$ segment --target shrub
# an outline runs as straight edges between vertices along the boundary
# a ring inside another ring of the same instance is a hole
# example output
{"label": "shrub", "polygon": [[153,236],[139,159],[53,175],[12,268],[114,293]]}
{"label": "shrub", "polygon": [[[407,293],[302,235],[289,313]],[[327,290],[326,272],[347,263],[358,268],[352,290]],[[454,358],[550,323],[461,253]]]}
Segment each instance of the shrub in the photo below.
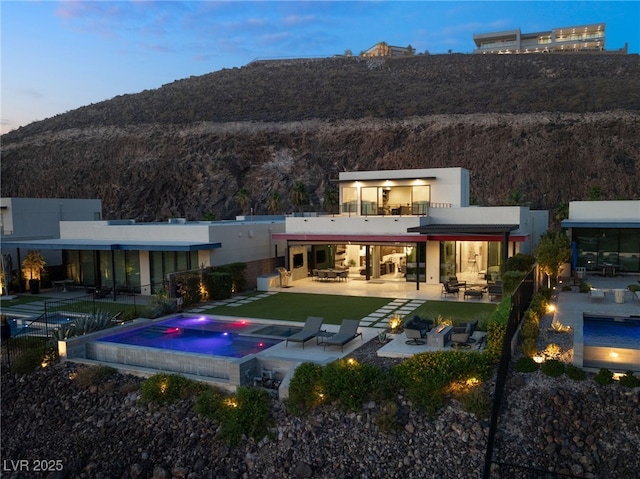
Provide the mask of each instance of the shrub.
{"label": "shrub", "polygon": [[197,395],[195,409],[196,413],[204,416],[210,419],[215,420],[220,418],[220,410],[223,405],[223,401],[226,396],[223,392],[214,388],[208,388]]}
{"label": "shrub", "polygon": [[541,369],[544,374],[551,377],[558,377],[562,375],[565,371],[565,364],[559,360],[553,359],[549,359],[542,364]]}
{"label": "shrub", "polygon": [[297,367],[290,381],[289,388],[289,396],[286,401],[286,405],[289,412],[295,415],[302,415],[323,402],[324,398],[324,392],[321,384],[322,372],[322,367],[316,364],[306,362]]}
{"label": "shrub", "polygon": [[382,432],[389,433],[393,432],[399,429],[399,425],[398,416],[399,408],[396,402],[388,399],[383,405],[378,413],[373,418],[374,422]]}
{"label": "shrub", "polygon": [[470,378],[481,381],[488,377],[492,369],[492,359],[488,354],[457,351],[437,351],[437,352],[417,354],[410,358],[394,366],[391,371],[405,390],[409,398],[431,418],[444,403],[445,397],[445,389],[452,381],[465,381]]}
{"label": "shrub", "polygon": [[544,355],[547,357],[552,358],[557,358],[557,356],[559,356],[561,350],[560,346],[554,343],[549,343],[546,347],[544,351]]}
{"label": "shrub", "polygon": [[503,287],[503,294],[506,296],[510,296],[515,290],[527,274],[526,272],[518,271],[507,271],[502,275]]}
{"label": "shrub", "polygon": [[594,379],[597,383],[601,385],[605,385],[613,383],[614,379],[613,378],[613,373],[609,370],[605,368],[601,368],[595,376]]}
{"label": "shrub", "polygon": [[582,293],[589,293],[589,292],[591,289],[591,285],[585,282],[581,282],[579,285],[579,292]]}
{"label": "shrub", "polygon": [[537,351],[537,340],[533,338],[526,338],[522,343],[521,348],[523,355],[527,356],[527,357],[531,358],[536,355]]}
{"label": "shrub", "polygon": [[40,367],[48,364],[57,360],[57,351],[49,344],[44,340],[25,337],[23,338],[11,338],[11,347],[18,351],[12,361],[11,368],[11,372],[18,374],[30,374]]}
{"label": "shrub", "polygon": [[142,403],[146,403],[165,404],[174,402],[180,399],[185,399],[203,390],[205,386],[178,374],[173,374],[161,373],[152,376],[142,383],[140,394],[140,399]]}
{"label": "shrub", "polygon": [[342,359],[332,362],[324,367],[322,377],[322,384],[329,400],[336,400],[344,407],[351,410],[357,410],[361,408],[363,403],[368,397],[372,390],[371,387],[375,381],[382,373],[381,369],[370,364],[361,364],[356,361],[348,359]]}
{"label": "shrub", "polygon": [[76,383],[81,386],[86,387],[99,384],[104,380],[116,374],[117,370],[113,367],[102,365],[84,367],[78,370],[75,379]]}
{"label": "shrub", "polygon": [[563,285],[561,289],[563,292],[567,292],[572,291],[572,287],[569,285]]}
{"label": "shrub", "polygon": [[468,390],[466,394],[464,394],[460,400],[465,410],[477,416],[478,418],[485,419],[489,417],[491,409],[491,398],[485,389],[481,385]]}
{"label": "shrub", "polygon": [[640,378],[635,376],[633,371],[626,371],[625,375],[621,376],[619,379],[619,383],[623,386],[631,388],[640,387]]}
{"label": "shrub", "polygon": [[521,357],[516,361],[515,366],[516,371],[525,373],[534,372],[539,369],[539,365],[530,357],[525,356]]}
{"label": "shrub", "polygon": [[511,296],[504,296],[491,316],[491,318],[487,326],[487,347],[486,352],[493,362],[496,363],[500,360],[502,353],[502,348],[508,322],[511,305]]}
{"label": "shrub", "polygon": [[508,258],[505,264],[505,270],[508,271],[529,272],[533,266],[535,262],[535,258],[533,256],[521,253],[518,253]]}
{"label": "shrub", "polygon": [[586,374],[584,370],[575,366],[569,363],[566,367],[566,374],[570,379],[577,380],[584,380],[586,376]]}
{"label": "shrub", "polygon": [[256,388],[238,387],[235,398],[231,397],[224,400],[217,413],[221,423],[220,436],[232,445],[238,445],[244,436],[259,440],[267,434],[272,421],[270,414],[270,399],[268,393],[264,389]]}
{"label": "shrub", "polygon": [[210,300],[218,300],[231,298],[233,291],[233,285],[232,276],[230,273],[214,271],[204,275],[203,280],[205,287],[208,292]]}

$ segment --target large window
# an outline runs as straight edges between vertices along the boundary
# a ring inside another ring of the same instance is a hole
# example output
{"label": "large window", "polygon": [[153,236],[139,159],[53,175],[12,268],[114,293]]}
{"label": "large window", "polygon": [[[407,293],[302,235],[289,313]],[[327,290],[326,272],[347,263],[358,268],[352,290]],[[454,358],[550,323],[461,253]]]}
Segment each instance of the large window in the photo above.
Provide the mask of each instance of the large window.
{"label": "large window", "polygon": [[576,243],[577,255],[577,266],[586,267],[588,271],[599,270],[603,263],[619,264],[624,272],[640,272],[640,229],[573,228],[572,239]]}
{"label": "large window", "polygon": [[152,285],[152,292],[156,292],[160,290],[162,283],[168,274],[176,272],[190,270],[198,267],[198,255],[197,251],[189,252],[161,251],[152,251],[149,253],[150,259],[150,273]]}

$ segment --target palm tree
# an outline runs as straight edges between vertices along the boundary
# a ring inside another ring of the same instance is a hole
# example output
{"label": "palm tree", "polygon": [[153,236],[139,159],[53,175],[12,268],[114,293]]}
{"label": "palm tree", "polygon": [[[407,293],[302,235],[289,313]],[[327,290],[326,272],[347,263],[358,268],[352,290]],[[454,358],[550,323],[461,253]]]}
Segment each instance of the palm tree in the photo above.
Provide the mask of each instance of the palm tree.
{"label": "palm tree", "polygon": [[411,56],[415,54],[415,48],[413,48],[410,44],[406,47],[407,49],[407,53],[410,57]]}
{"label": "palm tree", "polygon": [[243,187],[237,192],[235,197],[238,202],[239,203],[242,210],[243,215],[246,214],[247,209],[250,202],[250,195],[247,189]]}
{"label": "palm tree", "polygon": [[334,212],[334,207],[338,204],[339,200],[338,193],[336,189],[331,187],[325,189],[323,197],[323,200],[325,208],[328,212]]}
{"label": "palm tree", "polygon": [[268,199],[267,202],[267,209],[269,213],[273,215],[277,214],[280,210],[281,206],[281,199],[280,195],[278,191],[274,191]]}
{"label": "palm tree", "polygon": [[296,181],[293,186],[290,192],[289,196],[290,202],[300,210],[298,211],[302,211],[302,207],[307,201],[307,194],[306,187],[302,181]]}

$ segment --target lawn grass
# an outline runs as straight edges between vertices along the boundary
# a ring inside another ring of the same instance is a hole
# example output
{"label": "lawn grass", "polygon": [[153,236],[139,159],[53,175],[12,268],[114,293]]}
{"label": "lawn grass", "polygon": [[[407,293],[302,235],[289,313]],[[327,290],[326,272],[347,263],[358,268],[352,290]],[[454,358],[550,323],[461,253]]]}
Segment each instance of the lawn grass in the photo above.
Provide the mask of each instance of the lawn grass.
{"label": "lawn grass", "polygon": [[[220,306],[213,308],[205,309],[206,314],[242,317],[299,321],[303,323],[308,316],[323,316],[327,324],[340,324],[343,319],[361,319],[395,299],[393,298],[363,297],[315,294],[289,293],[280,293],[240,306]],[[428,301],[408,316],[415,314],[434,318],[440,315],[446,319],[451,319],[455,324],[470,321],[484,315],[488,315],[496,308],[495,304],[441,301]]]}
{"label": "lawn grass", "polygon": [[414,314],[432,319],[436,319],[439,315],[444,319],[448,319],[452,321],[454,325],[460,323],[468,322],[481,317],[487,317],[496,309],[497,304],[463,302],[439,301],[427,301],[416,310]]}
{"label": "lawn grass", "polygon": [[242,317],[298,321],[304,322],[308,316],[322,316],[327,324],[340,324],[343,319],[360,319],[393,300],[389,298],[377,298],[331,295],[292,293],[280,293],[243,305],[234,307],[230,306],[220,306],[205,310],[209,314]]}
{"label": "lawn grass", "polygon": [[19,294],[13,299],[6,299],[0,300],[0,307],[6,308],[7,307],[11,307],[23,304],[26,304],[34,302],[47,301],[52,299],[51,297],[44,295],[39,295],[23,294]]}

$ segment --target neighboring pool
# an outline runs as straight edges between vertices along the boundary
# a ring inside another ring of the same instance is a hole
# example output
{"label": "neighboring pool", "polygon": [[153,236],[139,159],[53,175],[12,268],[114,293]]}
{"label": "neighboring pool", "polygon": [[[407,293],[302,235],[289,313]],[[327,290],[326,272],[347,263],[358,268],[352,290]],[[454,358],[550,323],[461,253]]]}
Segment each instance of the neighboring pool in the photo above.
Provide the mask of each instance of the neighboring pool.
{"label": "neighboring pool", "polygon": [[618,318],[590,316],[584,316],[583,336],[585,345],[599,345],[616,346],[636,348],[640,349],[640,318]]}
{"label": "neighboring pool", "polygon": [[61,325],[68,324],[76,319],[85,317],[88,315],[61,311],[47,313],[46,319],[43,314],[37,317],[29,316],[9,315],[9,321],[12,331],[12,337],[23,334],[38,335],[42,336],[49,335]]}
{"label": "neighboring pool", "polygon": [[590,368],[607,368],[619,371],[633,370],[640,371],[640,317],[625,317],[603,316],[584,314],[582,332],[582,366]]}
{"label": "neighboring pool", "polygon": [[99,339],[98,342],[111,343],[176,351],[234,358],[241,358],[250,354],[256,354],[282,342],[286,337],[301,329],[293,327],[256,325],[243,320],[231,321],[223,321],[207,316],[191,317],[179,316]]}

